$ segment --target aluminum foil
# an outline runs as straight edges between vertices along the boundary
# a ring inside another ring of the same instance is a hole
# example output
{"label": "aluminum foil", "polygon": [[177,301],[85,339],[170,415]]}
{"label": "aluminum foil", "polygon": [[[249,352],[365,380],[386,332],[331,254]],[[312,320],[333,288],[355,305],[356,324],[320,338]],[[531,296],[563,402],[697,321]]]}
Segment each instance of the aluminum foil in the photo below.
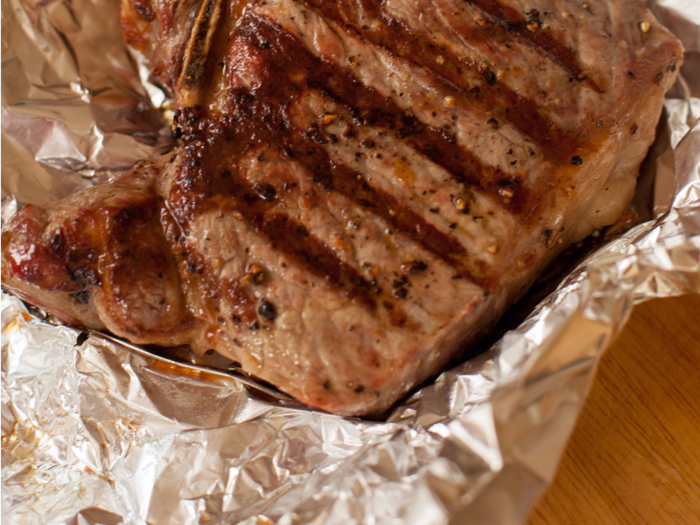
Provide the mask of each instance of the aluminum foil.
{"label": "aluminum foil", "polygon": [[[700,98],[700,5],[697,0],[658,0],[649,6],[683,41],[687,51],[682,77],[668,96],[656,143],[643,167],[634,207],[645,221],[606,242],[568,271],[555,290],[533,309],[531,300],[508,313],[502,326],[512,326],[525,312],[529,317],[480,354],[438,377],[396,408],[385,421],[347,419],[310,410],[267,387],[231,373],[188,363],[183,355],[159,356],[95,333],[89,334],[48,323],[13,296],[2,296],[2,521],[9,524],[147,524],[243,523],[252,525],[317,523],[364,524],[523,523],[534,501],[550,482],[607,344],[620,332],[635,302],[700,290]],[[39,203],[61,198],[170,147],[161,111],[167,97],[150,79],[140,58],[124,46],[117,21],[118,3],[93,0],[2,0],[2,158],[3,220],[9,217],[20,203]]]}

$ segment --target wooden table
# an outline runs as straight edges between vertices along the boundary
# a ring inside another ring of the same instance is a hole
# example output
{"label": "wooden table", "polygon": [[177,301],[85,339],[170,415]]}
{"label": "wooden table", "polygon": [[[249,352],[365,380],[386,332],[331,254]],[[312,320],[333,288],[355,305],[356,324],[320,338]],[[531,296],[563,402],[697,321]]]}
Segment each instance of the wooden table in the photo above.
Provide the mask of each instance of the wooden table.
{"label": "wooden table", "polygon": [[603,357],[592,389],[565,452],[554,482],[535,507],[528,521],[529,525],[587,525],[700,524],[700,295],[690,295],[675,299],[656,300],[637,306],[624,332]]}

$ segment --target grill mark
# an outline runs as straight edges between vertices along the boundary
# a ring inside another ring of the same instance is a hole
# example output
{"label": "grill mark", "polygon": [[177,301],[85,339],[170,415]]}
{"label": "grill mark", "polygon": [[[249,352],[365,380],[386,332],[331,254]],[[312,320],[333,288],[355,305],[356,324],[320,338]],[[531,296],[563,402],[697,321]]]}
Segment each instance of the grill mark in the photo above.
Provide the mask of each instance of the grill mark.
{"label": "grill mark", "polygon": [[[445,82],[447,87],[458,88],[461,97],[494,113],[511,123],[514,127],[534,141],[548,153],[559,160],[565,159],[569,152],[578,146],[579,140],[557,127],[533,100],[522,96],[495,78],[495,74],[486,67],[461,59],[449,50],[438,48],[401,21],[394,18],[376,3],[363,0],[362,7],[368,19],[373,17],[377,24],[371,28],[358,23],[354,14],[349,12],[347,6],[323,0],[299,0],[303,5],[316,10],[324,17],[365,39],[374,45],[432,72]],[[482,78],[478,86],[470,85],[463,74],[466,68]],[[443,55],[444,61],[438,64],[436,57]]]}
{"label": "grill mark", "polygon": [[[389,194],[371,186],[361,174],[339,162],[331,160],[327,152],[312,140],[306,138],[289,120],[286,109],[302,90],[286,76],[291,72],[278,69],[274,62],[268,59],[261,74],[265,76],[260,85],[253,93],[242,88],[232,91],[226,113],[232,117],[239,131],[245,119],[249,122],[250,138],[261,144],[281,143],[283,152],[304,167],[321,188],[339,193],[369,212],[381,218],[463,275],[482,286],[488,286],[487,280],[473,276],[461,261],[467,257],[467,252],[463,245],[454,237],[441,231]],[[271,48],[285,49],[293,43],[294,37],[285,32],[269,30],[275,24],[265,16],[251,12],[242,23],[237,32],[237,38],[257,46],[256,52],[269,57]]]}
{"label": "grill mark", "polygon": [[467,272],[458,258],[466,257],[467,251],[454,237],[445,234],[389,194],[371,186],[367,182],[359,173],[341,163],[331,160],[324,149],[301,136],[297,130],[293,130],[283,139],[287,146],[285,153],[302,165],[311,173],[315,182],[324,189],[335,191],[350,199],[364,209],[380,217],[432,253],[459,272]]}
{"label": "grill mark", "polygon": [[[371,309],[376,309],[376,301],[372,294],[372,285],[354,268],[340,259],[324,242],[308,232],[302,223],[277,211],[275,199],[268,200],[261,198],[236,167],[227,163],[226,159],[241,155],[247,147],[242,141],[226,141],[220,137],[212,144],[205,144],[197,138],[193,138],[192,148],[185,148],[181,172],[174,182],[170,197],[171,204],[170,209],[178,223],[185,224],[191,221],[195,212],[218,209],[232,214],[269,240],[273,249],[283,252],[294,264],[345,293],[349,298],[358,300]],[[225,150],[226,154],[211,157],[214,166],[198,166],[191,160],[208,157],[208,147],[220,154]],[[207,177],[207,173],[218,173],[227,170],[227,178]],[[268,142],[264,135],[259,142]],[[235,282],[230,291],[237,291]],[[231,296],[234,300],[240,293]]]}
{"label": "grill mark", "polygon": [[[205,289],[210,291],[201,298],[206,305],[206,311],[212,312],[217,311],[216,303],[219,297],[217,290],[223,290],[230,301],[235,317],[241,321],[249,324],[257,319],[255,308],[255,300],[246,288],[236,279],[219,280],[215,278],[208,272],[203,271],[208,265],[206,258],[195,250],[188,246],[186,240],[182,238],[182,223],[177,219],[183,219],[182,213],[177,214],[173,212],[183,212],[182,208],[174,207],[167,201],[159,202],[160,210],[160,224],[166,240],[170,245],[170,250],[173,255],[180,255],[177,263],[180,268],[178,276],[181,282],[185,282],[191,285],[193,280],[201,279],[207,282]],[[193,211],[188,208],[188,212]]]}
{"label": "grill mark", "polygon": [[[452,178],[465,187],[476,186],[495,196],[502,186],[511,182],[510,177],[498,168],[483,164],[479,158],[470,151],[456,143],[456,139],[447,132],[427,125],[418,119],[410,112],[403,111],[391,98],[382,95],[374,89],[363,84],[347,69],[312,55],[296,37],[274,25],[267,23],[261,23],[249,28],[241,28],[240,36],[252,45],[257,45],[262,37],[264,42],[275,41],[281,45],[270,46],[268,50],[262,50],[275,65],[278,71],[287,73],[289,81],[302,88],[306,86],[316,89],[347,109],[358,124],[392,131],[397,139],[401,140],[415,151],[449,173]],[[506,206],[515,214],[524,210],[528,194],[527,188],[518,187],[515,195]],[[496,202],[504,202],[499,198]]]}
{"label": "grill mark", "polygon": [[299,265],[317,277],[330,280],[339,288],[344,289],[349,297],[358,299],[372,309],[376,309],[376,301],[371,295],[371,284],[350,265],[340,260],[324,242],[312,235],[299,234],[302,224],[280,213],[275,213],[266,217],[259,228]]}
{"label": "grill mark", "polygon": [[[507,42],[509,34],[516,37],[529,47],[546,56],[563,69],[566,73],[575,78],[586,75],[583,80],[598,93],[605,92],[591,76],[585,74],[582,66],[574,51],[555,38],[550,31],[542,29],[543,22],[537,9],[525,14],[531,18],[526,18],[518,11],[495,0],[461,0],[475,7],[490,23],[486,30],[488,37],[500,43]],[[527,27],[533,27],[533,32]]]}

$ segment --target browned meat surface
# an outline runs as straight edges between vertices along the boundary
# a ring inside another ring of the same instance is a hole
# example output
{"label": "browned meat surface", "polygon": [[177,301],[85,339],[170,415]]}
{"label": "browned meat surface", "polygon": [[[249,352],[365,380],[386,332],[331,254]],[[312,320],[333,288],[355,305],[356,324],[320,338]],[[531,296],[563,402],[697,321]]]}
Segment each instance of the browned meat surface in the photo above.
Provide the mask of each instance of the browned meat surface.
{"label": "browned meat surface", "polygon": [[671,86],[683,49],[637,0],[533,0],[454,0],[382,1],[268,0],[250,3],[233,0],[124,0],[122,21],[128,41],[152,56],[157,75],[172,88],[178,108],[172,130],[179,143],[172,154],[137,167],[117,180],[46,207],[23,207],[3,232],[3,286],[73,324],[109,330],[136,343],[189,344],[200,353],[212,348],[241,363],[244,369],[313,406],[348,416],[381,412],[493,325],[507,306],[520,297],[550,259],[593,230],[616,221],[633,194],[638,168],[653,138],[665,91]]}

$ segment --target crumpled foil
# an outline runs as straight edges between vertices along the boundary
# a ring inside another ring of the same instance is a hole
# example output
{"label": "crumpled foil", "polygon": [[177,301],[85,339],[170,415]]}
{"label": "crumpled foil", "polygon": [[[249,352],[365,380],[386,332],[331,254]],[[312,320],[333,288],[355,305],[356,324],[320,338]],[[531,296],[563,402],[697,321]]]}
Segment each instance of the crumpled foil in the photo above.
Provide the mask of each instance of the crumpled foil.
{"label": "crumpled foil", "polygon": [[[163,357],[98,334],[47,323],[16,298],[2,295],[2,523],[43,524],[147,524],[243,523],[252,525],[317,523],[364,524],[523,523],[534,501],[550,482],[606,346],[620,332],[635,302],[700,291],[700,97],[700,11],[696,0],[659,0],[648,2],[659,18],[682,39],[687,51],[682,77],[668,96],[656,143],[643,167],[634,206],[645,221],[607,241],[568,272],[555,290],[533,309],[527,306],[529,317],[484,352],[445,373],[397,407],[385,421],[347,419],[307,409],[278,392],[240,376]],[[124,47],[117,18],[119,3],[100,0],[2,0],[2,155],[3,221],[22,203],[57,200],[170,148],[162,107],[167,97],[151,80],[141,57]],[[506,315],[505,326],[520,315],[517,308]]]}

